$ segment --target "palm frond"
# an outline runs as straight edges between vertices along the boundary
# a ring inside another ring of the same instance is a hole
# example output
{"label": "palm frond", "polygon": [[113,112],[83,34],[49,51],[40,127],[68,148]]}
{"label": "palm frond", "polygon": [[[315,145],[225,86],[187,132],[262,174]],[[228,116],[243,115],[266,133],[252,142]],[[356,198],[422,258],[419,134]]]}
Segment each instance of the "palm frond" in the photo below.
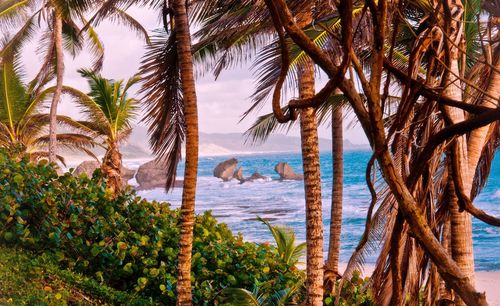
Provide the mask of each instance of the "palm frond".
{"label": "palm frond", "polygon": [[[92,121],[96,123],[102,124],[110,132],[112,128],[107,116],[103,111],[101,107],[90,97],[84,93],[76,89],[71,87],[65,86],[63,89],[63,93],[70,95],[73,99],[73,100],[79,107],[86,116]],[[52,88],[47,90],[53,90]]]}
{"label": "palm frond", "polygon": [[89,51],[93,56],[92,65],[93,71],[101,71],[104,61],[104,47],[102,42],[99,36],[95,30],[90,24],[87,28],[84,32],[87,37],[86,39],[89,47]]}
{"label": "palm frond", "polygon": [[142,86],[140,91],[143,95],[143,100],[145,105],[146,115],[143,120],[148,126],[151,147],[158,160],[165,162],[167,173],[167,191],[174,186],[178,162],[181,158],[182,144],[185,138],[185,129],[184,106],[182,95],[176,44],[175,31],[168,33],[161,29],[155,35],[141,64],[140,73],[142,77]]}
{"label": "palm frond", "polygon": [[35,21],[38,17],[41,11],[39,10],[26,20],[23,26],[18,30],[14,36],[9,39],[8,43],[4,44],[0,52],[0,59],[9,56],[14,56],[20,50],[23,45],[31,40],[37,28],[37,24]]}
{"label": "palm frond", "polygon": [[150,42],[150,40],[148,32],[138,21],[128,14],[123,10],[117,7],[112,7],[107,13],[106,19],[116,24],[124,26],[131,30],[136,34],[139,39],[143,39],[148,45]]}
{"label": "palm frond", "polygon": [[[287,132],[295,125],[295,121],[290,121],[285,124],[280,124],[277,120],[273,113],[271,113],[260,116],[244,134],[245,142],[249,142],[252,144],[260,144],[265,142],[272,133],[283,132]],[[288,111],[288,106],[281,108],[284,113]]]}
{"label": "palm frond", "polygon": [[26,20],[29,9],[32,4],[33,0],[25,0],[21,1],[17,0],[5,0],[0,3],[0,27],[6,30],[10,28],[13,28],[17,26],[22,22]]}
{"label": "palm frond", "polygon": [[22,74],[20,70],[19,64],[13,56],[9,56],[8,58],[4,58],[0,65],[0,121],[7,125],[12,130],[14,130],[14,126],[21,118],[25,110],[28,106],[28,96],[25,85],[22,83],[21,76]]}
{"label": "palm frond", "polygon": [[222,292],[225,302],[230,305],[253,306],[260,306],[262,305],[258,300],[253,294],[253,293],[245,289],[241,288],[225,288]]}
{"label": "palm frond", "polygon": [[74,57],[83,49],[84,43],[82,37],[78,34],[80,33],[80,29],[76,23],[70,19],[63,21],[62,33],[63,37],[63,47]]}

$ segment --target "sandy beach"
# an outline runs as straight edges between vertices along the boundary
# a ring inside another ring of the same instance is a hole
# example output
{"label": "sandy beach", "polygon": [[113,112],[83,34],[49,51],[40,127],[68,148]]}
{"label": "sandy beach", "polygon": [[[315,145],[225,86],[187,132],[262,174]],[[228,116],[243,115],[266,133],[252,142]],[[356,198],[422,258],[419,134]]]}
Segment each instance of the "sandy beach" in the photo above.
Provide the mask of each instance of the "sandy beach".
{"label": "sandy beach", "polygon": [[[476,273],[476,287],[478,291],[482,292],[486,292],[486,297],[488,302],[490,306],[500,306],[500,287],[499,289],[500,281],[500,271],[481,271]],[[374,267],[371,265],[365,265],[364,268],[363,275],[368,276],[373,272]],[[339,266],[340,270],[345,270],[346,264],[341,262]]]}

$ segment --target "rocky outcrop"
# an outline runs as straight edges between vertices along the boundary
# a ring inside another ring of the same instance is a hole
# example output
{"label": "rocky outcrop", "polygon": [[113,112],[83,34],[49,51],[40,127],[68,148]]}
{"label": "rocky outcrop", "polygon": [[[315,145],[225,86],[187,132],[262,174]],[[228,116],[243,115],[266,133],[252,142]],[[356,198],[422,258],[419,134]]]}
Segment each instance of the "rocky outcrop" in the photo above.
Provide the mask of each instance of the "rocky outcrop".
{"label": "rocky outcrop", "polygon": [[152,160],[140,166],[138,169],[135,177],[137,182],[139,185],[139,189],[149,189],[165,187],[167,178],[166,167],[164,164],[155,160]]}
{"label": "rocky outcrop", "polygon": [[245,181],[245,179],[243,175],[243,168],[241,166],[234,172],[233,177],[235,179],[236,179],[241,182]]}
{"label": "rocky outcrop", "polygon": [[93,173],[96,169],[100,167],[100,163],[98,161],[94,160],[88,160],[90,161],[85,161],[81,163],[81,164],[77,166],[72,175],[79,176],[83,173],[85,173],[88,177],[92,177]]}
{"label": "rocky outcrop", "polygon": [[233,158],[228,160],[227,160],[218,164],[215,168],[213,172],[214,177],[220,178],[224,181],[228,181],[232,179],[234,177],[236,168],[238,163],[237,159]]}
{"label": "rocky outcrop", "polygon": [[125,182],[127,182],[135,176],[136,171],[134,170],[123,167],[121,169],[122,180]]}
{"label": "rocky outcrop", "polygon": [[[162,163],[155,160],[152,160],[140,166],[135,175],[136,180],[139,185],[136,189],[141,190],[145,190],[157,188],[165,188],[166,184],[167,178],[166,166]],[[173,187],[179,188],[183,187],[183,180],[176,180]]]}
{"label": "rocky outcrop", "polygon": [[304,175],[295,173],[291,167],[286,163],[282,162],[279,162],[275,167],[275,171],[280,175],[280,179],[283,180],[303,180],[303,176]]}
{"label": "rocky outcrop", "polygon": [[[101,165],[98,161],[94,160],[88,160],[90,161],[85,161],[81,163],[81,164],[77,166],[73,173],[74,176],[79,176],[80,174],[85,173],[88,177],[92,177],[93,174],[95,170],[99,168]],[[124,184],[134,177],[136,171],[123,167],[121,169],[122,181]]]}
{"label": "rocky outcrop", "polygon": [[253,181],[261,179],[266,180],[270,179],[269,178],[260,174],[261,173],[255,172],[254,172],[251,176],[245,179],[245,181]]}

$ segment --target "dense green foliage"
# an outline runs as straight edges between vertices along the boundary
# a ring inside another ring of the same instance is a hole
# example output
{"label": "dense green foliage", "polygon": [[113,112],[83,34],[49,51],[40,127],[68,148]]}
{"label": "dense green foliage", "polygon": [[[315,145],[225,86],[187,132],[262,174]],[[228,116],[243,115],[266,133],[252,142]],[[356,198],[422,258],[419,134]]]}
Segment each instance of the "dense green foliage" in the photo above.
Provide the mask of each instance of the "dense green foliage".
{"label": "dense green foliage", "polygon": [[152,303],[147,300],[139,298],[130,294],[107,287],[93,279],[70,271],[59,269],[48,256],[38,256],[19,249],[0,247],[0,305],[99,305],[108,304],[148,305]]}
{"label": "dense green foliage", "polygon": [[[364,278],[360,276],[362,275],[356,270],[351,277],[350,281],[344,281],[342,284],[341,294],[340,297],[339,304],[343,306],[357,305],[362,306],[368,306],[375,305],[373,298],[370,284],[370,280],[368,277]],[[324,303],[326,305],[334,305],[336,301],[336,296],[332,294],[325,294]],[[337,281],[337,286],[341,285],[340,281]]]}
{"label": "dense green foliage", "polygon": [[[76,178],[67,173],[59,177],[52,166],[46,163],[32,164],[25,158],[12,159],[4,152],[0,151],[0,223],[4,225],[0,230],[0,243],[7,244],[50,254],[61,266],[93,276],[97,280],[121,290],[132,290],[141,296],[151,297],[155,300],[170,304],[174,302],[176,278],[176,267],[179,232],[177,224],[179,211],[171,209],[167,203],[148,202],[136,196],[133,191],[128,190],[113,199],[98,171],[92,179],[85,176]],[[291,287],[302,279],[303,273],[279,259],[275,247],[244,242],[242,236],[234,236],[225,224],[219,224],[208,212],[197,217],[193,250],[192,278],[194,287],[194,303],[199,304],[216,304],[221,290],[227,287],[251,288],[255,281],[270,282],[275,290]]]}

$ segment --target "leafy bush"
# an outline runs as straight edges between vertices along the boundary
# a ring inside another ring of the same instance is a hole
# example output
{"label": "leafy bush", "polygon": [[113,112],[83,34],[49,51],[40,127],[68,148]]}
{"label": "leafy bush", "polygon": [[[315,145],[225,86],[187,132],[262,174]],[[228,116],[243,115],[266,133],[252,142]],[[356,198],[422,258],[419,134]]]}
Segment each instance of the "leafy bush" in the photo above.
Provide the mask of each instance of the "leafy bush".
{"label": "leafy bush", "polygon": [[[351,277],[350,281],[345,281],[342,286],[340,299],[338,304],[348,306],[352,305],[367,306],[375,305],[373,300],[369,283],[369,277],[362,278],[360,272],[355,271]],[[335,295],[326,295],[324,299],[324,305],[334,305],[336,300]],[[340,286],[340,281],[337,281],[337,286]]]}
{"label": "leafy bush", "polygon": [[36,256],[27,251],[14,248],[0,247],[0,305],[106,305],[154,305],[151,301],[137,297],[122,291],[118,291],[103,285],[91,278],[66,270],[59,269],[50,258],[43,256]]}
{"label": "leafy bush", "polygon": [[[46,163],[32,164],[25,158],[12,158],[4,151],[0,150],[0,225],[0,243],[18,246],[40,252],[49,253],[62,266],[87,274],[120,290],[133,290],[138,295],[150,297],[170,305],[175,300],[176,271],[179,234],[178,226],[179,210],[171,209],[167,203],[149,202],[136,196],[132,190],[126,190],[114,199],[98,171],[90,178],[83,176],[76,178],[69,173],[59,176],[51,165]],[[194,302],[199,305],[218,304],[219,294],[226,287],[250,288],[256,281],[271,283],[276,290],[292,287],[303,279],[303,273],[292,266],[280,260],[274,247],[245,242],[241,235],[234,236],[225,224],[218,223],[208,212],[196,218],[192,272]]]}

